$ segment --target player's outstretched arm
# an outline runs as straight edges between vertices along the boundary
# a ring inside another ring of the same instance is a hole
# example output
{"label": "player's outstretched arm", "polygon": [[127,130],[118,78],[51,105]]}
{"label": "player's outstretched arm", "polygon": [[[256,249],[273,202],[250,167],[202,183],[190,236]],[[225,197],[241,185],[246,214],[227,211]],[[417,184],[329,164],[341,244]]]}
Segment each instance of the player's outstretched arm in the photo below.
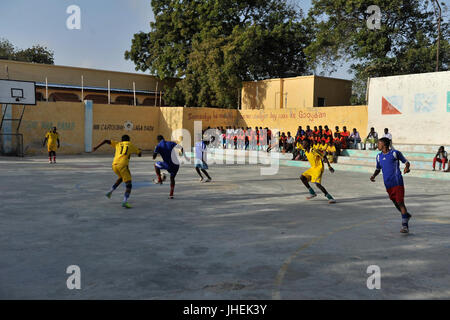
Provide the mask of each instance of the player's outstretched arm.
{"label": "player's outstretched arm", "polygon": [[57,142],[58,146],[56,147],[60,148],[60,141],[58,137]]}
{"label": "player's outstretched arm", "polygon": [[111,144],[111,140],[103,140],[105,141],[101,142],[98,146],[94,147],[93,151],[95,152],[95,151],[103,145],[106,144]]}
{"label": "player's outstretched arm", "polygon": [[376,175],[377,176],[380,172],[381,170],[380,169],[376,169],[374,173],[370,178],[371,181],[374,182],[375,182]]}
{"label": "player's outstretched arm", "polygon": [[329,162],[327,156],[326,158],[327,152],[325,152],[325,157],[324,155],[323,161],[327,164],[330,171],[330,172],[334,173],[335,171],[334,169]]}
{"label": "player's outstretched arm", "polygon": [[47,137],[45,137],[43,143],[43,145],[44,147],[47,141]]}

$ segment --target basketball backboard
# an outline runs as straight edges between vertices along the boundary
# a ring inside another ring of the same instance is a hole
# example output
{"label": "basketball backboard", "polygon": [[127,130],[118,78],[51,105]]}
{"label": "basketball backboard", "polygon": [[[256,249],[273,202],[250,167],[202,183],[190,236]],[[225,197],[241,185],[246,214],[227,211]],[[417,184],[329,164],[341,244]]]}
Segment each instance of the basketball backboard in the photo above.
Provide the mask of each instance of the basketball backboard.
{"label": "basketball backboard", "polygon": [[36,105],[35,86],[35,82],[30,81],[26,81],[10,80],[0,79],[0,104],[9,104],[32,105]]}

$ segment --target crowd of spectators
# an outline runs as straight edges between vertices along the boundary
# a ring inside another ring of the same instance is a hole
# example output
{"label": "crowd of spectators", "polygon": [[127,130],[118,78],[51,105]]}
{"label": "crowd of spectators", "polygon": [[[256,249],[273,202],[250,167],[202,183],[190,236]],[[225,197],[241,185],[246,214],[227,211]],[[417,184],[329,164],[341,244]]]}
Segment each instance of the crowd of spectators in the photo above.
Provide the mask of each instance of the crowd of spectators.
{"label": "crowd of spectators", "polygon": [[[279,132],[274,136],[268,127],[229,127],[217,127],[216,132],[220,133],[220,141],[215,141],[213,146],[226,149],[265,151],[270,152],[271,150],[293,154],[293,159],[300,160],[306,160],[305,156],[300,147],[303,140],[308,139],[313,142],[313,147],[321,151],[326,152],[329,157],[330,162],[335,162],[343,149],[366,149],[367,145],[371,149],[376,149],[378,140],[378,136],[373,127],[367,137],[362,141],[360,134],[355,127],[350,133],[345,125],[341,129],[336,125],[334,132],[326,125],[323,127],[320,125],[312,128],[308,125],[304,130],[300,125],[294,137],[290,132]],[[389,132],[386,128],[384,137]]]}
{"label": "crowd of spectators", "polygon": [[[362,139],[359,133],[355,127],[350,133],[345,125],[341,129],[337,125],[333,133],[326,124],[323,128],[321,125],[311,128],[308,124],[304,130],[302,126],[299,126],[294,137],[290,132],[278,132],[273,136],[272,131],[267,127],[229,127],[219,127],[215,128],[216,135],[219,139],[208,139],[215,148],[242,150],[267,151],[276,151],[284,153],[292,153],[292,160],[307,160],[301,146],[304,139],[309,139],[312,143],[313,148],[318,150],[325,154],[330,162],[336,162],[338,157],[344,149],[377,150],[377,145],[379,138],[378,134],[372,126],[366,138]],[[438,168],[450,173],[450,163],[448,155],[443,146],[441,146],[433,159],[433,171],[435,171],[436,163],[440,164]],[[381,138],[386,137],[392,141],[392,135],[386,127]]]}

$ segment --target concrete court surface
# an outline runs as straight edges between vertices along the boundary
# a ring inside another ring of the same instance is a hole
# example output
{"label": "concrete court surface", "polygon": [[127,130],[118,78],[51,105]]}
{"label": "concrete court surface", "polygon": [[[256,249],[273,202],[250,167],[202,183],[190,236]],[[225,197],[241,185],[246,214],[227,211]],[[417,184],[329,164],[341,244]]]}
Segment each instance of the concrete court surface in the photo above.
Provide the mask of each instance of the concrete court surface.
{"label": "concrete court surface", "polygon": [[[311,201],[305,200],[307,192],[297,178],[304,168],[281,167],[277,176],[261,176],[258,165],[214,165],[209,169],[214,181],[209,184],[200,184],[192,165],[184,165],[178,174],[174,200],[168,200],[169,185],[153,185],[153,162],[149,155],[139,158],[133,156],[130,166],[134,179],[130,202],[135,208],[128,210],[121,207],[123,187],[119,187],[110,201],[104,195],[116,179],[111,169],[112,156],[83,155],[79,156],[58,156],[58,164],[50,165],[45,157],[0,158],[1,203],[0,214],[0,299],[323,299],[450,299],[450,239],[449,184],[428,179],[405,177],[407,207],[413,215],[408,236],[400,234],[400,217],[388,198],[380,175],[375,183],[370,182],[367,174],[343,172],[325,173],[323,183],[339,202],[330,206],[322,195]],[[81,270],[81,290],[69,290],[66,285],[68,265],[78,265]],[[381,271],[381,289],[369,290],[366,285],[369,265],[378,265]]]}

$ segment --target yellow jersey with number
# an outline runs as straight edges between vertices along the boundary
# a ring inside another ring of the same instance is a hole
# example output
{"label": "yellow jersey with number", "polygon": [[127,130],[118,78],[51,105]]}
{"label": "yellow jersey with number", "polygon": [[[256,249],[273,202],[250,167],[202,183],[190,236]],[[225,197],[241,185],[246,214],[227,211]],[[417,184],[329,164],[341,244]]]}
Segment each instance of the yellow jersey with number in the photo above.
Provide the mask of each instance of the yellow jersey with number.
{"label": "yellow jersey with number", "polygon": [[113,162],[113,165],[122,166],[128,166],[130,157],[131,157],[131,154],[138,154],[142,151],[140,149],[134,146],[131,142],[127,141],[122,141],[120,142],[111,140],[111,146],[115,148],[115,154]]}
{"label": "yellow jersey with number", "polygon": [[308,153],[308,151],[305,151],[306,156],[311,166],[311,168],[317,169],[321,169],[323,168],[323,164],[322,160],[323,156],[320,151],[319,151],[315,149],[311,149]]}

